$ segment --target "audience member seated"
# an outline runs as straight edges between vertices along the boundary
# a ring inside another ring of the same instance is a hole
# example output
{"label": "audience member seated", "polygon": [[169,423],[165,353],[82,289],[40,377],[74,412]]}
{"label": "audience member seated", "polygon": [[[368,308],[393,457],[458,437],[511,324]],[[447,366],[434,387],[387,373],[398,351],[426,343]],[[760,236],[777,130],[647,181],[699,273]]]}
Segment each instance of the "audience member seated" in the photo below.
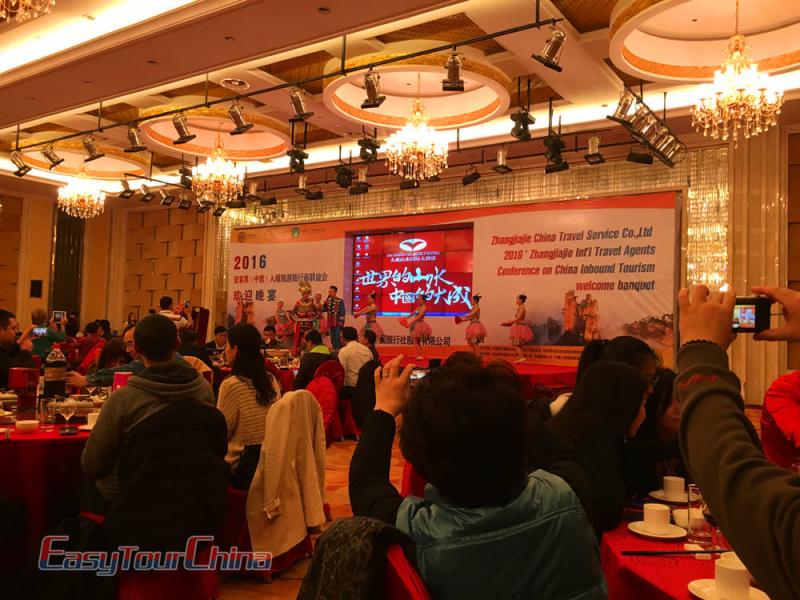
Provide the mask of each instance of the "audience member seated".
{"label": "audience member seated", "polygon": [[64,330],[67,336],[71,338],[76,338],[79,334],[80,330],[79,325],[79,316],[77,312],[70,312],[67,317],[66,323],[64,323]]}
{"label": "audience member seated", "polygon": [[271,406],[279,396],[279,386],[274,377],[266,371],[260,351],[261,338],[256,328],[248,324],[239,324],[229,330],[225,356],[232,369],[231,376],[225,379],[219,388],[218,407],[225,417],[227,428],[228,450],[225,458],[231,469],[231,486],[245,491],[249,488],[259,460],[261,445],[265,435],[266,418]]}
{"label": "audience member seated", "polygon": [[306,351],[301,359],[294,385],[295,390],[304,389],[308,384],[313,379],[317,369],[321,364],[329,360],[336,360],[331,354],[330,349],[323,344],[321,333],[315,330],[311,330],[306,333],[304,343]]}
{"label": "audience member seated", "polygon": [[800,462],[800,371],[795,371],[786,374],[774,381],[766,393],[761,415],[761,440],[766,457],[774,463],[787,469],[791,469],[793,464]]}
{"label": "audience member seated", "polygon": [[275,350],[284,348],[283,344],[278,339],[276,330],[274,325],[268,324],[263,328],[263,336],[261,348],[265,350]]}
{"label": "audience member seated", "polygon": [[355,327],[347,326],[342,328],[341,333],[342,342],[345,344],[338,352],[337,356],[344,369],[345,373],[343,396],[345,398],[352,398],[358,379],[360,369],[367,363],[373,360],[373,356],[368,347],[358,342],[358,332]]}
{"label": "audience member seated", "polygon": [[213,339],[204,346],[206,351],[212,359],[214,359],[222,355],[225,351],[227,340],[227,329],[223,326],[215,326]]}
{"label": "audience member seated", "polygon": [[117,337],[109,340],[104,346],[98,357],[94,370],[114,368],[131,362],[131,357],[127,354],[123,338]]}
{"label": "audience member seated", "polygon": [[[715,520],[759,586],[772,599],[800,599],[800,474],[776,466],[764,456],[754,427],[745,413],[740,381],[728,367],[727,349],[734,340],[731,330],[736,294],[734,290],[712,293],[703,285],[690,290],[682,289],[678,297],[680,337],[683,343],[677,357],[678,375],[675,388],[681,407],[679,442],[687,467],[699,486]],[[785,325],[755,334],[754,340],[800,342],[800,293],[792,290],[768,287],[754,287],[751,294],[765,296],[782,305]]]}
{"label": "audience member seated", "polygon": [[0,309],[0,389],[7,389],[8,383],[8,372],[10,368],[23,365],[19,364],[19,355],[22,348],[26,348],[30,352],[31,344],[29,338],[30,329],[17,339],[17,335],[19,332],[19,326],[14,314],[8,311]]}
{"label": "audience member seated", "polygon": [[630,457],[626,447],[626,440],[634,437],[645,418],[646,414],[644,406],[648,384],[636,369],[620,362],[601,362],[589,368],[574,389],[573,395],[558,414],[548,423],[575,446],[588,469],[594,498],[594,524],[598,535],[619,525],[628,496],[629,480],[636,480],[642,470],[635,457]]}
{"label": "audience member seated", "polygon": [[77,340],[76,349],[75,361],[79,364],[84,360],[89,353],[102,339],[97,335],[98,325],[96,321],[92,321],[86,324],[84,331],[84,335]]}
{"label": "audience member seated", "polygon": [[98,328],[97,335],[104,340],[109,340],[113,335],[111,328],[110,321],[106,319],[97,319]]}
{"label": "audience member seated", "polygon": [[[526,450],[529,421],[519,387],[500,369],[440,367],[411,388],[409,382],[413,366],[401,370],[402,355],[375,373],[377,405],[367,420],[350,466],[350,500],[355,516],[370,516],[394,524],[416,542],[417,566],[432,596],[441,599],[496,596],[502,598],[606,598],[606,589],[599,559],[597,541],[579,499],[564,479],[540,469],[529,474]],[[425,498],[413,497],[401,498],[388,479],[395,428],[395,417],[403,413],[400,447],[407,460],[429,481]]]}
{"label": "audience member seated", "polygon": [[197,343],[197,332],[191,329],[185,328],[179,330],[179,338],[181,343],[178,349],[180,356],[190,356],[195,357],[202,361],[210,369],[214,366],[205,348]]}
{"label": "audience member seated", "polygon": [[53,344],[66,341],[66,334],[60,330],[59,325],[48,318],[47,313],[42,309],[35,309],[32,313],[32,323],[37,328],[45,328],[47,332],[43,335],[36,335],[32,337],[33,346],[32,351],[33,355],[39,356],[44,361],[52,349]]}
{"label": "audience member seated", "polygon": [[375,332],[366,328],[362,333],[362,335],[359,341],[370,350],[373,360],[380,362],[380,357],[375,345],[377,340],[377,336]]}
{"label": "audience member seated", "polygon": [[471,352],[463,351],[458,351],[450,355],[446,360],[444,364],[451,368],[457,367],[470,368],[480,368],[484,365],[482,359],[478,356]]}
{"label": "audience member seated", "polygon": [[174,323],[178,330],[192,327],[191,306],[188,301],[181,307],[176,308],[172,297],[168,296],[162,296],[159,301],[160,310],[158,314],[164,316]]}

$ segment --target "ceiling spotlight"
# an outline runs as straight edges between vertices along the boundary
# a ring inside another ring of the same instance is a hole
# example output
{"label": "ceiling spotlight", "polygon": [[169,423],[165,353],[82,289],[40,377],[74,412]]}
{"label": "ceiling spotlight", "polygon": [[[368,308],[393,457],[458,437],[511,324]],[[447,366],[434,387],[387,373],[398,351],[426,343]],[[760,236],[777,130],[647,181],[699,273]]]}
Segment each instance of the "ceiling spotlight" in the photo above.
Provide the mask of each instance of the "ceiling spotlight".
{"label": "ceiling spotlight", "polygon": [[186,166],[182,166],[179,170],[179,174],[181,175],[179,182],[181,186],[188,190],[192,190],[192,170]]}
{"label": "ceiling spotlight", "polygon": [[183,113],[174,114],[172,121],[175,129],[179,136],[173,143],[175,145],[179,145],[184,144],[196,138],[196,135],[192,134],[189,130],[186,117]]}
{"label": "ceiling spotlight", "polygon": [[82,142],[83,145],[89,155],[88,157],[84,159],[84,162],[90,162],[96,160],[105,156],[103,152],[97,149],[94,139],[92,135],[88,135],[83,137]]}
{"label": "ceiling spotlight", "polygon": [[566,36],[564,32],[559,29],[554,27],[549,38],[540,54],[533,55],[532,57],[547,67],[558,72],[562,72],[562,68],[559,64],[561,53],[566,40]]}
{"label": "ceiling spotlight", "polygon": [[246,208],[246,201],[243,196],[239,196],[233,200],[229,201],[226,206],[231,209],[239,209]]}
{"label": "ceiling spotlight", "polygon": [[208,212],[214,205],[214,203],[209,201],[201,200],[198,199],[198,204],[197,213],[203,213]]}
{"label": "ceiling spotlight", "polygon": [[307,186],[307,175],[301,174],[298,178],[298,185],[294,192],[300,194],[304,194],[308,191]]}
{"label": "ceiling spotlight", "polygon": [[461,73],[462,61],[455,47],[454,47],[450,56],[445,66],[447,73],[447,78],[442,81],[442,90],[446,92],[449,91],[464,92],[464,82],[461,78]]}
{"label": "ceiling spotlight", "polygon": [[476,182],[481,178],[481,174],[476,168],[471,166],[466,172],[466,174],[462,178],[462,185],[467,186],[472,184]]}
{"label": "ceiling spotlight", "polygon": [[405,179],[399,183],[399,188],[402,190],[406,190],[415,189],[420,187],[419,181],[415,180],[409,180]]}
{"label": "ceiling spotlight", "polygon": [[501,174],[505,174],[509,173],[513,171],[513,169],[507,165],[507,160],[508,148],[502,148],[497,150],[497,164],[491,168]]}
{"label": "ceiling spotlight", "polygon": [[307,200],[320,200],[324,198],[324,194],[322,191],[316,190],[318,191],[308,191],[305,196],[306,201]]}
{"label": "ceiling spotlight", "polygon": [[142,198],[140,200],[145,203],[148,203],[154,199],[155,195],[148,187],[148,186],[142,183],[140,190],[142,194]]}
{"label": "ceiling spotlight", "polygon": [[289,168],[291,173],[302,173],[305,171],[304,162],[309,156],[304,150],[297,146],[294,146],[287,154],[290,158]]}
{"label": "ceiling spotlight", "polygon": [[369,191],[367,187],[357,184],[350,188],[349,189],[349,194],[352,195],[360,195],[365,194]]}
{"label": "ceiling spotlight", "polygon": [[367,163],[375,162],[378,158],[377,154],[380,147],[380,143],[376,138],[366,135],[358,140],[358,144],[360,147],[359,158]]}
{"label": "ceiling spotlight", "polygon": [[635,101],[635,98],[632,92],[627,88],[622,91],[616,108],[613,114],[606,117],[621,124],[625,124],[629,123],[628,114]]}
{"label": "ceiling spotlight", "polygon": [[385,96],[380,95],[380,76],[370,69],[364,77],[364,88],[367,94],[367,98],[361,105],[362,109],[378,108],[386,100]]}
{"label": "ceiling spotlight", "polygon": [[531,138],[531,134],[529,130],[529,126],[535,124],[535,119],[525,108],[521,108],[510,116],[514,124],[510,133],[511,136],[520,141],[529,141]]}
{"label": "ceiling spotlight", "polygon": [[192,205],[192,201],[186,192],[182,191],[179,196],[178,208],[184,210],[188,210]]}
{"label": "ceiling spotlight", "polygon": [[129,142],[130,146],[123,151],[126,153],[133,153],[143,151],[147,149],[142,143],[139,136],[139,131],[138,127],[134,126],[129,126],[127,131],[127,135]]}
{"label": "ceiling spotlight", "polygon": [[276,205],[278,202],[276,196],[273,194],[271,197],[267,198],[261,198],[260,201],[260,205],[263,206],[267,206]]}
{"label": "ceiling spotlight", "polygon": [[16,150],[11,153],[10,158],[11,162],[18,168],[14,173],[17,177],[24,177],[27,173],[31,171],[31,167],[26,164],[23,157],[22,153]]}
{"label": "ceiling spotlight", "polygon": [[218,217],[222,216],[226,210],[226,207],[223,205],[218,205],[214,210],[212,214],[214,215],[212,216]]}
{"label": "ceiling spotlight", "polygon": [[654,161],[653,156],[650,152],[644,151],[637,151],[636,148],[631,148],[627,156],[626,160],[629,162],[640,164],[652,165]]}
{"label": "ceiling spotlight", "polygon": [[354,185],[349,190],[350,195],[358,195],[368,193],[369,189],[371,185],[368,181],[368,168],[365,166],[361,166],[358,171],[358,178]]}
{"label": "ceiling spotlight", "polygon": [[349,188],[353,181],[354,177],[354,172],[347,164],[340,164],[335,167],[335,181],[340,188],[345,189]]}
{"label": "ceiling spotlight", "polygon": [[569,165],[562,155],[565,145],[560,135],[551,132],[544,140],[544,144],[546,148],[545,157],[548,163],[545,168],[545,173],[548,174],[563,171],[568,169]]}
{"label": "ceiling spotlight", "polygon": [[230,135],[239,135],[248,131],[253,127],[253,123],[248,123],[241,111],[241,107],[236,103],[234,103],[229,110],[230,117],[236,127],[230,133]]}
{"label": "ceiling spotlight", "polygon": [[160,204],[163,206],[171,206],[175,200],[175,196],[167,192],[163,189],[159,189],[159,194],[161,198]]}
{"label": "ceiling spotlight", "polygon": [[305,105],[304,92],[300,87],[294,87],[290,92],[290,100],[295,114],[294,118],[290,118],[290,122],[302,121],[314,115],[314,113],[307,110]]}
{"label": "ceiling spotlight", "polygon": [[60,164],[64,162],[64,159],[59,156],[55,151],[53,144],[48,144],[45,148],[41,150],[41,153],[50,165],[49,169],[52,170]]}
{"label": "ceiling spotlight", "polygon": [[441,178],[437,175],[433,175],[429,177],[426,177],[425,179],[426,181],[431,182],[437,182],[441,181]]}
{"label": "ceiling spotlight", "polygon": [[121,180],[121,183],[123,190],[119,195],[119,198],[128,199],[132,197],[135,193],[135,191],[131,189],[129,184],[127,180]]}
{"label": "ceiling spotlight", "polygon": [[593,165],[601,164],[605,162],[605,160],[599,150],[600,146],[600,137],[596,135],[589,138],[588,143],[587,152],[584,156],[584,158],[588,164]]}

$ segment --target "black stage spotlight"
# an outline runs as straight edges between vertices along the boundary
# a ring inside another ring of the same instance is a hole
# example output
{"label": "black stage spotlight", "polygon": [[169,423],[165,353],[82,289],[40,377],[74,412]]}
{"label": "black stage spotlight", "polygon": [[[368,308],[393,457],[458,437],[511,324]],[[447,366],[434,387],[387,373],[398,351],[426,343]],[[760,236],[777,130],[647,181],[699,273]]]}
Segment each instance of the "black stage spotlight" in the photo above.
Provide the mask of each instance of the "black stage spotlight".
{"label": "black stage spotlight", "polygon": [[419,181],[415,180],[409,180],[405,179],[399,183],[399,188],[402,190],[406,190],[415,189],[420,187]]}
{"label": "black stage spotlight", "polygon": [[545,168],[545,173],[548,174],[563,171],[568,169],[569,165],[561,153],[565,148],[565,144],[560,135],[551,132],[543,141],[546,148],[545,157],[548,163]]}
{"label": "black stage spotlight", "polygon": [[588,164],[593,165],[601,164],[605,162],[605,160],[599,150],[600,146],[600,137],[595,135],[589,138],[588,143],[587,152],[584,156],[584,158]]}
{"label": "black stage spotlight", "polygon": [[306,200],[321,200],[324,198],[324,194],[322,191],[316,190],[318,191],[310,191],[306,192],[305,197]]}
{"label": "black stage spotlight", "polygon": [[335,167],[335,181],[340,188],[345,189],[350,187],[354,178],[354,172],[347,164],[340,164]]}
{"label": "black stage spotlight", "polygon": [[433,175],[425,178],[425,181],[430,182],[437,182],[441,181],[441,178],[437,175]]}
{"label": "black stage spotlight", "polygon": [[544,48],[540,54],[532,55],[533,58],[545,66],[558,72],[562,72],[562,68],[559,64],[561,53],[566,40],[566,36],[564,32],[557,28],[553,27],[550,37],[546,43]]}
{"label": "black stage spotlight", "polygon": [[298,146],[294,146],[287,154],[290,158],[289,168],[291,173],[301,173],[305,172],[304,161],[306,159],[310,156]]}
{"label": "black stage spotlight", "polygon": [[210,211],[214,204],[213,202],[198,199],[198,204],[197,213],[204,213]]}
{"label": "black stage spotlight", "polygon": [[368,193],[368,188],[357,183],[354,186],[349,188],[349,195],[360,195]]}
{"label": "black stage spotlight", "polygon": [[218,205],[214,210],[212,214],[213,216],[218,217],[222,216],[225,212],[227,208],[223,205]]}
{"label": "black stage spotlight", "polygon": [[278,202],[276,196],[273,194],[271,197],[267,198],[261,198],[260,201],[260,205],[263,206],[267,206],[276,205]]}
{"label": "black stage spotlight", "polygon": [[94,139],[92,135],[87,135],[82,138],[82,143],[87,152],[89,156],[83,160],[86,162],[90,162],[96,160],[105,156],[103,152],[97,149]]}
{"label": "black stage spotlight", "polygon": [[182,191],[179,197],[178,208],[181,209],[186,210],[190,209],[192,205],[192,201],[186,192]]}
{"label": "black stage spotlight", "polygon": [[161,198],[160,203],[163,206],[171,206],[175,200],[175,196],[165,191],[164,189],[160,189],[159,194]]}
{"label": "black stage spotlight", "polygon": [[10,158],[11,161],[17,169],[13,173],[18,177],[23,177],[31,171],[31,167],[26,164],[24,160],[23,155],[21,152],[15,150],[11,153]]}
{"label": "black stage spotlight", "polygon": [[294,192],[305,195],[308,191],[307,184],[307,175],[301,174],[298,178],[298,185]]}
{"label": "black stage spotlight", "polygon": [[246,199],[242,196],[238,196],[238,197],[230,201],[226,204],[227,208],[234,209],[239,209],[246,208]]}
{"label": "black stage spotlight", "polygon": [[362,109],[378,108],[386,100],[385,96],[380,95],[380,76],[370,69],[364,77],[364,88],[367,94],[367,97],[361,105]]}
{"label": "black stage spotlight", "polygon": [[378,158],[377,154],[380,147],[379,141],[371,136],[366,135],[358,140],[358,144],[360,147],[359,156],[364,162],[368,163],[375,162]]}
{"label": "black stage spotlight", "polygon": [[184,144],[196,138],[196,136],[189,131],[187,120],[183,113],[174,114],[172,121],[175,129],[179,136],[178,138],[173,141],[174,146]]}
{"label": "black stage spotlight", "polygon": [[51,143],[46,146],[41,151],[41,153],[50,165],[48,170],[52,170],[60,164],[64,162],[64,159],[58,155],[55,151],[53,144]]}
{"label": "black stage spotlight", "polygon": [[525,108],[521,108],[516,112],[511,114],[511,118],[514,124],[510,133],[511,136],[520,141],[529,141],[531,138],[531,134],[529,130],[529,126],[535,124],[535,119]]}
{"label": "black stage spotlight", "polygon": [[131,189],[127,180],[121,180],[121,184],[123,188],[123,190],[118,197],[124,199],[128,199],[135,195],[135,191]]}
{"label": "black stage spotlight", "polygon": [[127,130],[127,135],[129,142],[130,146],[124,149],[124,153],[134,153],[146,150],[147,148],[142,143],[140,139],[140,133],[138,127],[134,126],[129,126]]}
{"label": "black stage spotlight", "polygon": [[442,81],[442,90],[446,92],[448,91],[463,92],[464,90],[464,82],[461,76],[462,61],[455,48],[453,48],[452,52],[446,63],[445,68],[447,72],[447,78]]}
{"label": "black stage spotlight", "polygon": [[229,108],[229,115],[236,128],[230,132],[230,135],[239,135],[248,131],[253,127],[253,123],[248,123],[246,119],[242,113],[241,108],[236,102]]}
{"label": "black stage spotlight", "polygon": [[302,121],[314,115],[314,113],[306,109],[304,95],[304,91],[298,87],[293,87],[289,94],[291,103],[295,114],[295,117],[289,118],[290,122],[295,122]]}
{"label": "black stage spotlight", "polygon": [[653,156],[650,152],[642,151],[638,151],[634,148],[631,148],[626,158],[626,161],[641,164],[652,165],[654,161]]}
{"label": "black stage spotlight", "polygon": [[505,147],[497,150],[497,164],[491,168],[501,174],[505,174],[509,173],[513,171],[513,169],[507,165],[507,155],[508,151]]}
{"label": "black stage spotlight", "polygon": [[141,202],[148,203],[154,199],[155,195],[148,187],[146,184],[142,184],[140,190],[142,194]]}
{"label": "black stage spotlight", "polygon": [[462,185],[467,186],[472,184],[476,182],[481,178],[481,174],[475,167],[471,166],[466,172],[466,173],[462,178]]}

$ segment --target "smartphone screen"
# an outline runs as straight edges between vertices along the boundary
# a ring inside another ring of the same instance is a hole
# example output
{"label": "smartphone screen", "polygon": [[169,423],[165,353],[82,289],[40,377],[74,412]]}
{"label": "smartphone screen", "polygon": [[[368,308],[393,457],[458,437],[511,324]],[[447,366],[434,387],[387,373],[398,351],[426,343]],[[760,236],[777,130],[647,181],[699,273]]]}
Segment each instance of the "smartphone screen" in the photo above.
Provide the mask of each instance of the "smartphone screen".
{"label": "smartphone screen", "polygon": [[734,307],[732,329],[735,333],[754,333],[768,329],[770,325],[770,315],[771,303],[769,299],[762,297],[743,297],[737,299]]}
{"label": "smartphone screen", "polygon": [[420,379],[421,379],[427,375],[428,371],[427,369],[414,369],[411,374],[410,376],[410,380],[412,381],[416,381]]}
{"label": "smartphone screen", "polygon": [[45,327],[35,327],[33,330],[33,335],[36,336],[43,336],[47,334],[47,328]]}
{"label": "smartphone screen", "polygon": [[66,311],[53,311],[52,316],[53,321],[56,322],[60,322],[66,319]]}

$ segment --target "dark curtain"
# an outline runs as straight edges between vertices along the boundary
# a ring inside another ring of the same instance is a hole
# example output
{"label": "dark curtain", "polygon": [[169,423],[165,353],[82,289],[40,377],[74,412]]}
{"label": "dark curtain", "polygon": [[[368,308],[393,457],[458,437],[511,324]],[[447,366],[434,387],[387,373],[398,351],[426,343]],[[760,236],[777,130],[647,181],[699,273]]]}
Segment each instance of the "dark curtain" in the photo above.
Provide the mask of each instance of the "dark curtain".
{"label": "dark curtain", "polygon": [[84,229],[84,220],[70,216],[60,210],[56,210],[56,228],[54,248],[54,267],[51,285],[51,306],[53,310],[63,310],[69,312],[78,312],[80,308],[81,272]]}

